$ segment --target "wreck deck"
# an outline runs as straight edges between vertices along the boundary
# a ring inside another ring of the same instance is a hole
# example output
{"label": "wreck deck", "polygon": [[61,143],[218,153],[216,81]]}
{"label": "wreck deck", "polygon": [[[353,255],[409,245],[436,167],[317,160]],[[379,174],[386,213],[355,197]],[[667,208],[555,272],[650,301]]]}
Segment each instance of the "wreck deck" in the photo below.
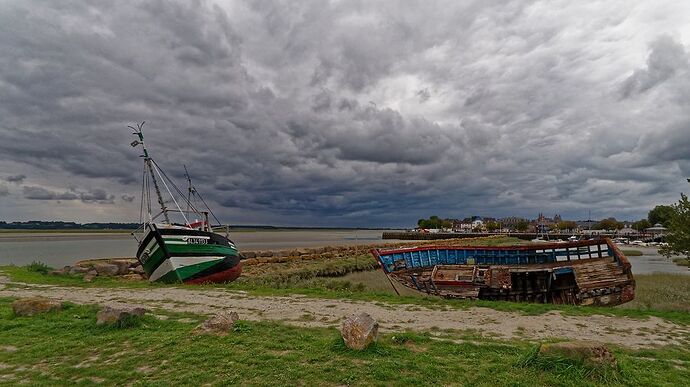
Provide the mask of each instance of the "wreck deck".
{"label": "wreck deck", "polygon": [[406,286],[416,290],[445,297],[561,303],[615,305],[634,299],[634,281],[628,260],[608,238],[588,241],[496,247],[431,246],[371,251],[388,277]]}

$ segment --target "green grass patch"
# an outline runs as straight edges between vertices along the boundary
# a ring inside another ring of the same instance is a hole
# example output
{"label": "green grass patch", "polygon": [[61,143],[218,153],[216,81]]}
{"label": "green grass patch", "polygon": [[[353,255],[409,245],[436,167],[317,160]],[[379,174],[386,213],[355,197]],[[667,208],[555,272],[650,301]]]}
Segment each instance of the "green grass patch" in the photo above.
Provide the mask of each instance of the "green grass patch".
{"label": "green grass patch", "polygon": [[639,250],[629,249],[622,249],[621,251],[624,255],[629,256],[641,256],[645,254],[643,252]]}
{"label": "green grass patch", "polygon": [[676,264],[680,266],[690,267],[690,259],[688,258],[674,258],[673,261]]}
{"label": "green grass patch", "polygon": [[14,385],[22,381],[31,385],[101,384],[106,385],[218,385],[233,384],[256,385],[457,385],[562,385],[573,386],[602,384],[623,385],[682,385],[690,377],[688,348],[675,347],[637,351],[614,348],[620,367],[615,377],[604,378],[581,365],[559,362],[554,364],[533,357],[534,344],[519,340],[502,341],[469,335],[435,337],[431,334],[402,332],[383,334],[378,343],[361,352],[346,349],[335,328],[299,328],[273,322],[240,321],[229,335],[223,337],[193,333],[197,322],[181,322],[172,318],[162,320],[149,316],[143,318],[140,325],[126,329],[95,326],[96,307],[68,305],[63,311],[29,318],[12,316],[9,299],[0,299],[0,381]]}

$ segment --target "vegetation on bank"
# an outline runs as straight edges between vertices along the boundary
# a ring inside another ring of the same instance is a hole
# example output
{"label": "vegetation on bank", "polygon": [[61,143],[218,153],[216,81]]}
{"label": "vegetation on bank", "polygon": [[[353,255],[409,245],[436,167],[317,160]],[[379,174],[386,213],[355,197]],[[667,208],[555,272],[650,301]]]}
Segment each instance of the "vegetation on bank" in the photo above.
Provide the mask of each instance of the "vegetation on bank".
{"label": "vegetation on bank", "polygon": [[621,251],[624,255],[629,256],[641,256],[645,254],[643,252],[639,250],[629,249],[621,249]]}
{"label": "vegetation on bank", "polygon": [[520,340],[503,341],[482,337],[470,332],[446,332],[426,333],[394,332],[381,335],[378,343],[361,352],[346,349],[336,328],[298,328],[274,322],[240,321],[234,331],[223,337],[194,333],[195,328],[204,317],[190,314],[180,315],[156,310],[155,315],[167,315],[165,320],[147,314],[138,325],[124,329],[95,326],[96,306],[65,305],[62,311],[31,317],[14,317],[8,299],[0,299],[0,380],[10,384],[25,383],[37,385],[95,384],[114,385],[139,384],[190,385],[213,384],[284,385],[300,384],[313,385],[387,385],[394,384],[417,385],[658,385],[682,385],[690,376],[690,348],[671,346],[657,349],[637,350],[613,348],[618,361],[618,367],[605,369],[563,359],[546,360],[537,357],[535,344]]}

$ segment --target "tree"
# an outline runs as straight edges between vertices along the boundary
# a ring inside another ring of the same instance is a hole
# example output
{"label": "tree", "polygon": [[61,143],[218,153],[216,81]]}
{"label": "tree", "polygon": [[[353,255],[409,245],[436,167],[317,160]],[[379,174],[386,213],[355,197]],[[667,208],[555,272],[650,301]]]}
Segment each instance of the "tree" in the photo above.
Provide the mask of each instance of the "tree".
{"label": "tree", "polygon": [[574,230],[578,228],[578,226],[576,222],[572,221],[561,221],[557,223],[557,228],[560,230]]}
{"label": "tree", "polygon": [[650,222],[646,219],[642,219],[638,221],[637,221],[632,224],[632,228],[638,232],[642,232],[646,229],[652,226]]}
{"label": "tree", "polygon": [[685,194],[681,194],[681,198],[678,203],[672,206],[672,212],[667,224],[667,233],[664,237],[669,246],[664,246],[659,249],[660,253],[670,257],[672,255],[684,255],[690,259],[690,202]]}
{"label": "tree", "polygon": [[668,227],[669,222],[674,212],[674,206],[664,205],[658,205],[648,212],[648,219],[652,226],[660,222],[664,227]]}
{"label": "tree", "polygon": [[526,220],[521,220],[517,222],[515,227],[517,231],[522,232],[528,231],[529,225]]}
{"label": "tree", "polygon": [[497,222],[493,221],[488,221],[485,225],[487,231],[492,232],[501,229],[501,225]]}
{"label": "tree", "polygon": [[599,222],[592,227],[593,229],[598,230],[618,230],[623,228],[624,226],[622,222],[618,222],[615,218],[611,217],[611,218],[604,219]]}

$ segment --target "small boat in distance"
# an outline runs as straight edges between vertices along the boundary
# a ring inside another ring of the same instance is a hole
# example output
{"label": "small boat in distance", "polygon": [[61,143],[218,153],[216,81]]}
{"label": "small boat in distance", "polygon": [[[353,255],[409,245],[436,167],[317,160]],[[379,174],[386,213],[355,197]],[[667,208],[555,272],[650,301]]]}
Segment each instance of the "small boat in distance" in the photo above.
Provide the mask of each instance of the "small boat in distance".
{"label": "small boat in distance", "polygon": [[[187,197],[182,193],[168,176],[150,156],[144,142],[142,130],[144,121],[136,127],[129,126],[138,138],[131,143],[132,147],[142,146],[144,165],[140,217],[141,227],[132,234],[139,244],[136,256],[151,282],[199,284],[203,283],[228,282],[235,280],[241,273],[240,255],[234,243],[228,239],[227,228],[225,235],[217,234],[209,222],[209,213],[220,223],[203,199],[192,185],[188,173],[186,174],[189,184]],[[156,215],[152,214],[152,190],[161,209]],[[163,195],[159,181],[174,205],[174,210],[167,207],[168,201],[163,200]],[[203,209],[194,202],[197,196],[203,204]],[[180,203],[187,208],[183,210]]]}
{"label": "small boat in distance", "polygon": [[491,247],[457,246],[429,246],[381,250],[375,248],[372,253],[387,276],[405,286],[418,291],[449,298],[519,301],[543,303],[589,305],[617,305],[633,300],[635,295],[635,283],[629,261],[611,240],[607,238],[593,240],[557,243]]}

